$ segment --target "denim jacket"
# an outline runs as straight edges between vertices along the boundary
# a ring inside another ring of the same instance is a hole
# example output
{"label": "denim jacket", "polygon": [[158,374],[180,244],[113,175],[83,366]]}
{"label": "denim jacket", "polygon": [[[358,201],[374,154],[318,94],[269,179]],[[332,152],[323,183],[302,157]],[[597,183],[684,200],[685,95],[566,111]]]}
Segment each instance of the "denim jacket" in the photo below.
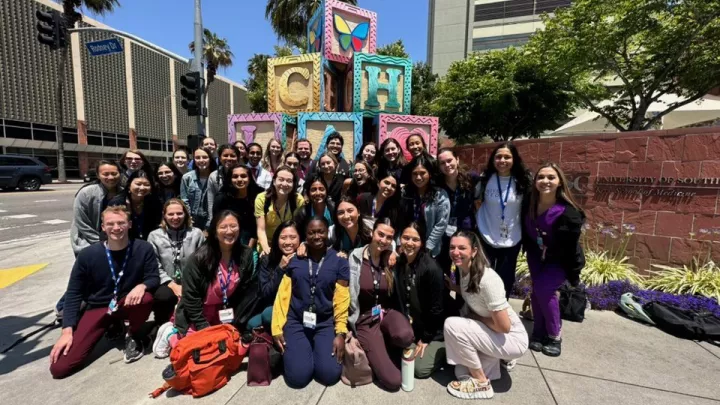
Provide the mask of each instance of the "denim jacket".
{"label": "denim jacket", "polygon": [[[436,194],[432,200],[425,204],[424,211],[424,216],[426,228],[426,247],[433,258],[437,257],[441,251],[443,235],[445,234],[449,219],[451,207],[449,198],[446,192],[441,188],[436,188]],[[415,201],[411,196],[405,195],[403,205],[407,207],[414,207]],[[412,209],[408,213],[410,219],[413,214]]]}
{"label": "denim jacket", "polygon": [[193,225],[202,229],[206,229],[209,225],[211,217],[209,209],[209,203],[208,199],[210,178],[208,178],[205,188],[201,188],[198,179],[197,171],[192,170],[184,174],[182,178],[180,195],[183,202],[189,207],[193,221]]}

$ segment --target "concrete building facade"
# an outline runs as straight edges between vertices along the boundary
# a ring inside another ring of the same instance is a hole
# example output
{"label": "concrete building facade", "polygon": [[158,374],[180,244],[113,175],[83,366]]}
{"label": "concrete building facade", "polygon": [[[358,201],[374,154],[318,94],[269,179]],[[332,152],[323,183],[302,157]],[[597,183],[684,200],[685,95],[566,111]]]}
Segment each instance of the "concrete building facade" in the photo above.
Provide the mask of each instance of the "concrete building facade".
{"label": "concrete building facade", "polygon": [[[180,105],[180,77],[189,71],[188,59],[175,55],[167,56],[129,39],[121,39],[124,52],[102,56],[90,56],[85,43],[115,37],[103,32],[71,33],[69,45],[71,56],[66,67],[63,110],[65,160],[68,177],[79,177],[93,167],[95,161],[102,158],[116,159],[129,148],[140,149],[153,161],[165,160],[176,146],[186,144],[187,136],[197,132],[195,122]],[[55,90],[60,54],[37,42],[35,11],[62,10],[60,5],[49,0],[13,0],[0,2],[0,133],[0,153],[15,153],[36,156],[53,168],[57,165],[55,130]],[[227,115],[250,112],[245,87],[221,76],[216,76],[208,91],[206,133],[222,143],[227,137]],[[84,15],[80,27],[108,27]],[[188,37],[193,34],[188,26]]]}

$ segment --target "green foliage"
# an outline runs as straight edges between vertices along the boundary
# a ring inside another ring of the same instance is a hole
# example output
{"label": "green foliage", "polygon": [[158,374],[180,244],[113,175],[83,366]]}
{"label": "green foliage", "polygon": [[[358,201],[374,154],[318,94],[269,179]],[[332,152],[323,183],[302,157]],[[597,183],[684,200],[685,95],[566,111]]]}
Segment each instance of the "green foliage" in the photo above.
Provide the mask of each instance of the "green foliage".
{"label": "green foliage", "polygon": [[[307,26],[310,19],[316,10],[321,5],[321,0],[267,0],[265,14],[265,18],[269,20],[274,31],[279,38],[293,45],[299,41],[306,33]],[[357,5],[357,0],[339,0],[352,5]],[[300,49],[306,48],[303,44]]]}
{"label": "green foliage", "polygon": [[101,16],[114,11],[115,8],[120,6],[119,0],[63,0],[59,3],[62,3],[63,9],[63,13],[66,18],[66,26],[71,27],[75,26],[75,23],[82,20],[82,14],[77,11],[79,9],[84,7],[92,13]]}
{"label": "green foliage", "polygon": [[[252,112],[261,113],[268,111],[267,96],[267,62],[272,56],[265,54],[255,54],[248,60],[248,78],[244,82],[247,89],[247,94],[250,108]],[[286,46],[284,47],[275,46],[275,57],[291,56],[293,52],[291,48]]]}
{"label": "green foliage", "polygon": [[390,56],[402,58],[410,58],[409,54],[406,51],[404,44],[400,38],[398,40],[390,44],[377,48],[376,53],[379,55]]}
{"label": "green foliage", "polygon": [[[211,31],[206,28],[203,35],[203,48],[202,52],[204,61],[207,69],[207,85],[213,82],[215,76],[218,68],[223,68],[230,67],[232,63],[233,54],[228,43],[226,38],[221,38]],[[194,42],[190,42],[189,48],[192,53],[195,49]]]}
{"label": "green foliage", "polygon": [[696,294],[711,298],[714,298],[720,302],[720,267],[712,261],[708,261],[703,265],[696,257],[690,266],[677,267],[655,264],[651,266],[658,271],[651,271],[652,276],[647,280],[646,284],[648,288],[674,294]]}
{"label": "green foliage", "polygon": [[516,279],[522,279],[529,276],[529,266],[527,261],[527,257],[525,252],[521,252],[518,256],[516,267]]}
{"label": "green foliage", "polygon": [[453,62],[445,77],[438,82],[431,108],[432,114],[439,117],[441,126],[449,136],[461,143],[476,142],[485,135],[496,141],[509,140],[521,137],[536,138],[544,131],[556,128],[559,121],[566,118],[573,110],[574,102],[566,82],[546,68],[536,56],[519,49],[509,48],[504,50],[471,54],[466,60]]}
{"label": "green foliage", "polygon": [[[714,0],[575,0],[570,8],[558,10],[554,16],[544,16],[545,29],[536,33],[526,48],[544,65],[550,67],[567,82],[572,84],[573,92],[586,108],[599,114],[620,131],[644,130],[654,127],[664,115],[703,96],[720,83],[720,1]],[[654,115],[647,115],[648,107],[665,94],[679,94],[685,101],[670,104],[664,111]],[[608,80],[620,83],[619,90],[606,85]],[[601,107],[598,103],[604,100],[615,100],[612,105]]]}
{"label": "green foliage", "polygon": [[639,286],[643,286],[644,282],[643,278],[636,273],[635,266],[628,262],[629,258],[625,256],[621,258],[614,258],[605,251],[601,252],[590,250],[585,252],[586,263],[585,267],[581,273],[581,281],[588,286],[595,286],[604,284],[610,281],[619,281],[628,280],[632,283]]}

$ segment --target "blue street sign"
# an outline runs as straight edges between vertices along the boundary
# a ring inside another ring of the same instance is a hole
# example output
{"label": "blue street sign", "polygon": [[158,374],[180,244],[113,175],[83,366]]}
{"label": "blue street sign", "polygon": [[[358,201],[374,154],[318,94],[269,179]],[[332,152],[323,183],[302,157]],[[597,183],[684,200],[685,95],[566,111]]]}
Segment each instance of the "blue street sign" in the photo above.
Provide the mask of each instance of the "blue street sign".
{"label": "blue street sign", "polygon": [[123,52],[123,49],[121,43],[118,38],[112,38],[104,40],[86,43],[87,48],[91,56],[97,56],[106,55],[110,54]]}

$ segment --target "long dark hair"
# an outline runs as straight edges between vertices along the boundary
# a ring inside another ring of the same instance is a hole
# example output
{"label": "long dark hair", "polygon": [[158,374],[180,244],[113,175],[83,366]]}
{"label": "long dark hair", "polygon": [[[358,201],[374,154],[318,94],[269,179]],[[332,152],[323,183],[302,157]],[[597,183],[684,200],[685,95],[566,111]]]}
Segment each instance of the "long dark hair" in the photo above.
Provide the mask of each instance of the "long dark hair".
{"label": "long dark hair", "polygon": [[123,169],[117,161],[108,160],[104,159],[101,159],[96,162],[95,167],[96,179],[91,182],[84,185],[79,188],[75,195],[76,196],[79,194],[80,190],[92,185],[100,185],[104,188],[100,179],[99,172],[100,167],[106,165],[112,166],[116,167],[119,175],[116,185],[116,190],[119,191],[123,190],[122,183]]}
{"label": "long dark hair", "polygon": [[428,155],[422,154],[412,159],[412,161],[403,168],[402,183],[406,185],[405,190],[408,196],[413,198],[419,195],[419,191],[412,180],[412,173],[415,168],[422,167],[428,171],[429,177],[428,191],[423,198],[426,201],[431,201],[435,198],[438,191],[437,174],[438,172],[435,161],[430,159]]}
{"label": "long dark hair", "polygon": [[379,154],[378,148],[376,143],[372,141],[368,142],[365,142],[360,149],[358,153],[355,157],[355,161],[357,162],[362,161],[366,161],[363,155],[364,149],[368,146],[372,145],[375,148],[376,152],[375,157],[374,157],[372,162],[366,162],[372,166],[376,166],[378,159],[378,152]]}
{"label": "long dark hair", "polygon": [[[217,233],[217,227],[220,222],[229,216],[233,217],[237,220],[239,225],[242,226],[241,220],[238,214],[231,210],[223,210],[216,215],[213,215],[210,225],[207,229],[208,236],[204,242],[193,255],[195,264],[202,274],[212,281],[217,277],[217,270],[221,260],[222,254]],[[241,243],[235,243],[231,254],[232,260],[236,263],[240,263],[242,252],[246,247]]]}
{"label": "long dark hair", "polygon": [[407,163],[404,157],[404,154],[400,143],[396,140],[392,138],[387,138],[382,143],[379,150],[377,152],[375,160],[378,162],[378,172],[387,172],[391,169],[390,164],[385,158],[385,154],[384,152],[386,148],[390,143],[394,143],[398,149],[398,157],[396,161],[396,166],[402,167],[406,165]]}
{"label": "long dark hair", "polygon": [[[209,158],[209,163],[208,168],[209,174],[218,169],[217,168],[217,164],[216,160],[213,156],[212,152],[208,149],[199,147],[193,151],[192,158],[194,161],[194,154],[197,150],[201,150],[207,154]],[[200,170],[196,162],[193,165],[193,169],[199,178],[200,175]]]}
{"label": "long dark hair", "polygon": [[[403,227],[400,233],[400,243],[402,243],[401,236],[403,232],[409,228],[413,229],[419,234],[421,242],[421,247],[419,251],[415,260],[415,263],[418,263],[421,258],[427,253],[426,242],[426,226],[424,225],[424,221],[413,221]],[[401,248],[401,252],[397,261],[397,268],[405,272],[409,271],[407,256]]]}
{"label": "long dark hair", "polygon": [[[155,178],[152,172],[150,174],[141,168],[134,172],[129,176],[127,180],[126,187],[121,194],[126,202],[131,203],[131,185],[134,180],[140,178],[148,180],[150,184],[150,193],[143,198],[144,202],[150,199],[157,198],[157,190],[155,182]],[[131,206],[129,204],[129,209]]]}
{"label": "long dark hair", "polygon": [[[218,159],[219,161],[223,151],[227,150],[231,150],[235,155],[238,162],[240,161],[240,154],[238,148],[233,145],[227,144],[223,144],[218,148],[217,153]],[[220,165],[221,167],[225,167],[221,164]]]}
{"label": "long dark hair", "polygon": [[[370,164],[363,160],[357,160],[353,165],[353,174],[354,172],[355,166],[359,164],[365,167],[368,177],[365,184],[369,187],[368,192],[375,194],[378,189],[377,185],[377,181],[374,176],[374,171]],[[360,185],[358,185],[356,180],[354,174],[352,175],[350,185],[345,193],[347,195],[351,197],[356,198],[361,191],[359,189]]]}
{"label": "long dark hair", "polygon": [[[303,189],[302,193],[305,198],[306,196],[306,201],[309,201],[310,193],[310,189],[312,188],[312,184],[318,182],[324,186],[326,190],[326,194],[325,203],[327,204],[329,196],[329,187],[322,174],[317,170],[309,179],[305,181],[303,185]],[[306,204],[306,208],[312,205],[312,201],[311,203]]]}
{"label": "long dark hair", "polygon": [[248,175],[249,179],[247,195],[250,201],[254,201],[256,196],[260,193],[264,191],[256,182],[252,175],[250,168],[241,163],[239,163],[224,171],[223,172],[223,181],[221,186],[220,193],[224,194],[226,198],[236,198],[235,193],[236,189],[232,183],[232,176],[235,169],[240,168],[245,170]]}
{"label": "long dark hair", "polygon": [[451,153],[454,158],[458,161],[458,177],[457,181],[460,188],[464,190],[468,190],[472,191],[473,189],[472,179],[468,173],[466,166],[460,162],[457,154],[452,148],[444,147],[439,150],[437,154],[438,176],[438,180],[437,184],[444,184],[444,174],[440,170],[440,155],[446,152]]}
{"label": "long dark hair", "polygon": [[138,170],[142,169],[148,172],[152,171],[152,167],[149,161],[145,155],[140,150],[134,149],[129,149],[123,154],[119,162],[121,166],[124,170],[128,170],[128,166],[124,163],[128,153],[132,153],[137,155],[141,157],[142,162],[142,166]]}
{"label": "long dark hair", "polygon": [[[388,263],[389,256],[393,252],[389,250],[385,251],[381,254],[381,263],[384,263],[383,269],[388,287],[388,296],[392,295],[394,278],[393,272]],[[372,243],[372,236],[377,228],[381,225],[385,225],[393,229],[394,233],[393,237],[396,236],[397,231],[391,219],[387,217],[379,217],[376,221],[373,227],[372,232],[370,236],[370,241],[368,244]]]}
{"label": "long dark hair", "polygon": [[298,232],[298,242],[304,239],[304,235],[300,235],[299,225],[293,220],[289,220],[280,224],[276,229],[271,242],[271,248],[270,252],[268,256],[268,268],[273,269],[279,265],[283,256],[282,252],[279,245],[280,235],[284,229],[291,227],[295,228],[296,232]]}
{"label": "long dark hair", "polygon": [[[401,208],[401,184],[398,178],[397,178],[388,172],[379,172],[377,178],[377,191],[373,194],[373,198],[376,198],[380,192],[380,186],[383,179],[392,178],[396,181],[396,189],[393,195],[385,201],[382,208],[385,215],[382,215],[389,217],[394,223],[398,224],[401,220],[400,216]],[[376,215],[380,213],[377,211]]]}
{"label": "long dark hair", "polygon": [[[277,178],[279,173],[283,171],[287,171],[288,173],[292,174],[293,178],[293,182],[292,187],[288,196],[287,204],[291,204],[289,206],[292,212],[294,212],[296,207],[297,202],[297,191],[298,177],[294,171],[289,167],[284,165],[280,165],[276,170],[273,175],[272,182],[266,193],[266,201],[271,201],[274,206],[277,198],[277,192],[275,184]],[[279,207],[275,207],[275,209],[279,209]]]}
{"label": "long dark hair", "polygon": [[531,186],[530,181],[531,176],[520,155],[515,146],[512,142],[506,142],[500,144],[493,149],[488,158],[488,161],[484,170],[480,181],[484,190],[492,175],[498,173],[494,163],[495,156],[499,150],[505,148],[509,150],[513,158],[513,164],[511,168],[511,175],[516,185],[516,189],[518,194],[522,195],[528,192]]}
{"label": "long dark hair", "polygon": [[[232,145],[235,146],[238,151],[238,162],[244,164],[248,163],[247,162],[247,145],[244,141],[240,140],[236,140],[236,142]],[[242,144],[244,148],[245,152],[245,156],[241,156],[240,151],[240,150],[237,146],[238,144]]]}
{"label": "long dark hair", "polygon": [[477,255],[471,261],[469,268],[469,280],[466,292],[471,293],[475,293],[479,292],[479,288],[480,282],[484,274],[485,269],[489,264],[478,236],[473,231],[459,230],[452,235],[451,239],[455,237],[461,237],[465,238],[470,242],[471,250],[477,250]]}
{"label": "long dark hair", "polygon": [[341,204],[346,203],[352,204],[356,209],[358,213],[358,232],[357,236],[360,240],[362,245],[365,245],[371,241],[372,236],[372,232],[366,228],[361,214],[360,213],[357,203],[351,198],[347,196],[342,196],[340,200],[335,207],[336,209],[334,216],[334,231],[335,240],[332,247],[337,251],[341,251],[342,241],[345,235],[349,236],[346,229],[341,224],[337,216],[337,213]]}
{"label": "long dark hair", "polygon": [[573,197],[569,187],[567,178],[559,166],[552,162],[548,162],[539,167],[533,179],[532,191],[530,193],[529,213],[532,218],[536,217],[538,201],[539,201],[539,193],[535,184],[537,180],[537,176],[540,170],[546,168],[551,168],[557,173],[560,183],[556,191],[556,199],[562,201],[576,209],[579,213],[584,214],[582,209]]}
{"label": "long dark hair", "polygon": [[[156,190],[162,190],[168,188],[172,190],[174,196],[179,196],[182,177],[183,175],[172,161],[168,161],[159,164],[155,167],[156,181]],[[159,170],[162,166],[166,166],[173,172],[174,178],[173,183],[169,186],[165,186],[159,178],[157,174]]]}

